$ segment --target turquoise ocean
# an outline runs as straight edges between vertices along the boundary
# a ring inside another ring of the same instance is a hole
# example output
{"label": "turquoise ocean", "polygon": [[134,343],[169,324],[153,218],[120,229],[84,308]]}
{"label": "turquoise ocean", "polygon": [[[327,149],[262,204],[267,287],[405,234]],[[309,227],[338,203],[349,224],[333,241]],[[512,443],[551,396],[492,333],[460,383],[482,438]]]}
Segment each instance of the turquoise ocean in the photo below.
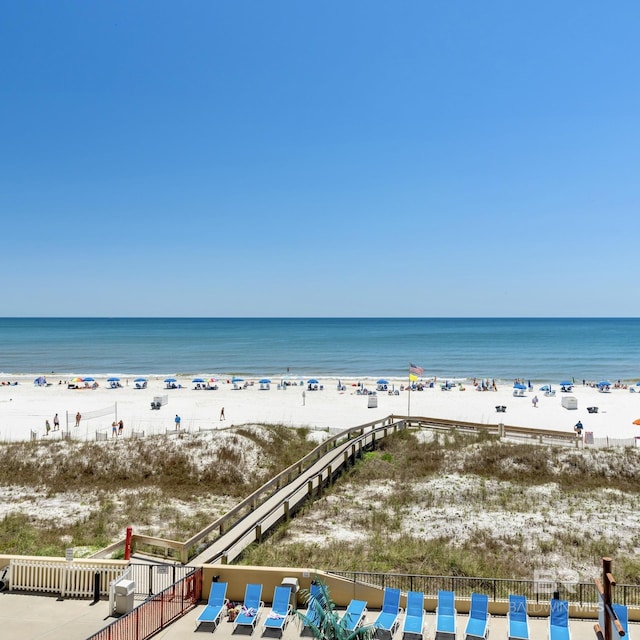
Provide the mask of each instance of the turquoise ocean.
{"label": "turquoise ocean", "polygon": [[599,381],[604,379],[630,381],[640,379],[640,318],[303,318],[0,318],[0,375],[23,374],[122,374],[127,375],[206,374],[280,377],[288,371],[293,375],[323,377],[405,377],[410,362],[424,368],[424,375],[458,379],[489,377],[507,381],[515,378],[557,382],[569,378]]}

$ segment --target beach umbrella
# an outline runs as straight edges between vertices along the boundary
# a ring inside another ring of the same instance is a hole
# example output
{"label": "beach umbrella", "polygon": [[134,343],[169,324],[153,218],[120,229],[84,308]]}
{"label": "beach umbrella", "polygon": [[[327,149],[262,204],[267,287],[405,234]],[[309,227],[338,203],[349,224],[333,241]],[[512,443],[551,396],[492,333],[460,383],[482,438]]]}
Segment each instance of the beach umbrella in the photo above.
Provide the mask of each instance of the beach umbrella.
{"label": "beach umbrella", "polygon": [[139,377],[135,379],[134,382],[147,382],[147,379],[143,377]]}
{"label": "beach umbrella", "polygon": [[83,380],[81,377],[77,377],[77,376],[73,378],[72,377],[71,382],[77,383],[78,382],[82,382]]}
{"label": "beach umbrella", "polygon": [[164,380],[165,383],[173,383],[177,382],[176,378],[170,377]]}
{"label": "beach umbrella", "polygon": [[612,383],[609,381],[600,381],[597,386],[601,387],[604,386],[612,386]]}
{"label": "beach umbrella", "polygon": [[260,380],[259,379],[259,384],[270,384],[272,380],[264,378]]}
{"label": "beach umbrella", "polygon": [[640,386],[640,381],[636,383],[636,386]]}
{"label": "beach umbrella", "polygon": [[526,385],[520,383],[516,383],[513,387],[514,389],[518,389],[523,390],[527,389]]}
{"label": "beach umbrella", "polygon": [[319,381],[316,379],[310,379],[306,382],[309,384],[319,384]]}
{"label": "beach umbrella", "polygon": [[234,376],[231,381],[233,383],[245,382],[244,381],[244,379],[239,377],[236,377]]}
{"label": "beach umbrella", "polygon": [[197,377],[192,380],[192,383],[204,383],[205,381],[203,378]]}
{"label": "beach umbrella", "polygon": [[116,382],[120,381],[120,378],[118,377],[109,377],[108,379],[107,377],[107,382]]}
{"label": "beach umbrella", "polygon": [[634,426],[635,425],[636,425],[640,426],[640,418],[633,421]]}
{"label": "beach umbrella", "polygon": [[95,379],[92,377],[85,377],[81,380],[84,382],[95,382]]}
{"label": "beach umbrella", "polygon": [[570,381],[565,381],[567,380],[560,382],[560,386],[573,386],[573,383]]}
{"label": "beach umbrella", "polygon": [[379,379],[376,384],[381,385],[385,385],[390,383],[387,380],[383,379]]}
{"label": "beach umbrella", "polygon": [[213,377],[210,377],[208,381],[211,382],[217,382],[217,378]]}

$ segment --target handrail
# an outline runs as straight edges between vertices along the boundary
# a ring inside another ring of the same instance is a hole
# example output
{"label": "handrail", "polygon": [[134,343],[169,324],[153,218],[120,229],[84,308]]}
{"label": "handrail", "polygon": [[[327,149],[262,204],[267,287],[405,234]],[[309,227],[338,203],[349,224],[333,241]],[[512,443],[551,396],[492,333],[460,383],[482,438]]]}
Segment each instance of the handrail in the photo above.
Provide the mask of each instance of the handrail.
{"label": "handrail", "polygon": [[[252,511],[265,501],[276,490],[280,489],[281,482],[286,479],[286,484],[290,484],[309,468],[343,441],[357,441],[363,434],[400,424],[407,428],[422,428],[484,432],[491,435],[536,438],[542,443],[545,439],[578,446],[580,439],[576,438],[575,434],[564,431],[515,426],[511,425],[483,423],[428,417],[406,416],[392,414],[386,417],[350,428],[332,436],[317,446],[302,458],[274,476],[227,512],[182,543],[171,540],[133,534],[132,545],[135,549],[136,543],[159,547],[177,552],[180,560],[184,565],[188,562],[191,549],[200,543],[217,528],[221,536],[224,531],[236,525]],[[110,549],[124,546],[124,541],[110,545]],[[94,555],[102,555],[104,551]]]}

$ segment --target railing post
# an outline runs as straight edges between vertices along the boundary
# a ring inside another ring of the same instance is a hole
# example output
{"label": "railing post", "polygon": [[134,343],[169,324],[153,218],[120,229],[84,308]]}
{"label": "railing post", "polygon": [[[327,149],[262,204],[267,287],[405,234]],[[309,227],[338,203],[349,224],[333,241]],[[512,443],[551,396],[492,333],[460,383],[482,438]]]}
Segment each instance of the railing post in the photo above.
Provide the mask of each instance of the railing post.
{"label": "railing post", "polygon": [[313,494],[313,481],[311,480],[309,480],[307,484],[307,492],[309,497],[311,497]]}
{"label": "railing post", "polygon": [[262,526],[261,524],[257,524],[255,530],[255,536],[256,542],[260,543],[262,540]]}
{"label": "railing post", "polygon": [[285,500],[283,505],[284,509],[284,517],[286,521],[289,521],[290,517],[290,513],[289,502],[288,500]]}
{"label": "railing post", "polygon": [[333,482],[332,473],[332,466],[330,465],[329,464],[327,469],[328,471],[328,485],[331,486],[332,486]]}

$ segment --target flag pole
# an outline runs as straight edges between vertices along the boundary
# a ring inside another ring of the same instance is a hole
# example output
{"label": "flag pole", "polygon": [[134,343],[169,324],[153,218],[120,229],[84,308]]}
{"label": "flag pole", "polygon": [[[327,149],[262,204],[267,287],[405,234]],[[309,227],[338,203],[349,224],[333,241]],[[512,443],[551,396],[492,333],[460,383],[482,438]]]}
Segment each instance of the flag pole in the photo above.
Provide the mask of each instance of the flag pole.
{"label": "flag pole", "polygon": [[410,417],[410,404],[411,384],[411,374],[409,371],[409,377],[408,396],[408,401],[407,416]]}

